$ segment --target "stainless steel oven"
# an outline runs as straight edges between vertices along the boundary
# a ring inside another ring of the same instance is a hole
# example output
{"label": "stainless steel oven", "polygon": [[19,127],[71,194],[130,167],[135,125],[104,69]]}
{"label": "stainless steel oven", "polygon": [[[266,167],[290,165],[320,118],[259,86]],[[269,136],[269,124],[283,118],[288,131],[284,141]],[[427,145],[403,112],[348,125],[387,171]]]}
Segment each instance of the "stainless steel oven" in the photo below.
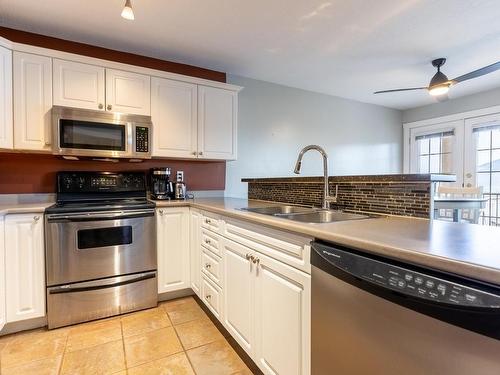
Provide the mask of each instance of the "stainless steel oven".
{"label": "stainless steel oven", "polygon": [[45,220],[47,301],[49,329],[151,307],[157,306],[157,278],[156,225],[154,203],[146,201],[145,173],[130,172],[126,173],[60,172],[57,177],[58,203],[46,210]]}
{"label": "stainless steel oven", "polygon": [[62,155],[97,157],[138,158],[151,158],[151,131],[152,125],[150,116],[131,115],[101,111],[80,109],[67,107],[56,106],[52,107],[52,128],[55,139],[53,146],[53,154]]}
{"label": "stainless steel oven", "polygon": [[47,255],[46,271],[47,282],[49,286],[121,275],[156,269],[156,243],[154,209],[146,210],[133,210],[121,212],[97,212],[52,214],[46,215]]}

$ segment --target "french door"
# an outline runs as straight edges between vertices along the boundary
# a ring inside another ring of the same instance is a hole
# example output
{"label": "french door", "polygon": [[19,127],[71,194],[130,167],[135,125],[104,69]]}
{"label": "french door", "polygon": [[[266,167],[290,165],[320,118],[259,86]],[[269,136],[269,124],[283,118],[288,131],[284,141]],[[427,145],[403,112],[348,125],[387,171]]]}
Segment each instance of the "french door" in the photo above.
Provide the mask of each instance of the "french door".
{"label": "french door", "polygon": [[479,224],[487,225],[500,226],[500,113],[474,117],[422,126],[417,126],[409,128],[409,173],[451,173],[457,176],[456,182],[447,185],[470,188],[477,187],[482,189],[483,197],[488,199],[486,206],[481,213]]}
{"label": "french door", "polygon": [[482,213],[479,224],[496,226],[500,226],[500,127],[500,114],[489,115],[466,119],[464,123],[465,130],[464,165],[464,186],[469,187],[482,187],[484,197],[489,199]]}

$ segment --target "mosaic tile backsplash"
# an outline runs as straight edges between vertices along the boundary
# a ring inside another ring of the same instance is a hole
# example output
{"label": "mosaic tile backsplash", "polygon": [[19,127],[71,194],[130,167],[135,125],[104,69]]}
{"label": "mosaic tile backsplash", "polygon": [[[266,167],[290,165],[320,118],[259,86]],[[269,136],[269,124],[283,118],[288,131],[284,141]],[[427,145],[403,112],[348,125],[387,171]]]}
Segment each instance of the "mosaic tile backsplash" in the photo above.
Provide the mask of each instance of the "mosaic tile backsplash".
{"label": "mosaic tile backsplash", "polygon": [[[432,185],[439,181],[452,181],[454,176],[444,175],[383,175],[379,176],[342,176],[329,178],[330,194],[335,195],[335,187],[338,186],[338,202],[331,207],[356,212],[367,212],[396,215],[429,218],[431,210]],[[248,198],[269,201],[314,206],[321,206],[323,193],[323,179],[319,177],[293,177],[291,178],[245,179],[241,180],[248,183]]]}

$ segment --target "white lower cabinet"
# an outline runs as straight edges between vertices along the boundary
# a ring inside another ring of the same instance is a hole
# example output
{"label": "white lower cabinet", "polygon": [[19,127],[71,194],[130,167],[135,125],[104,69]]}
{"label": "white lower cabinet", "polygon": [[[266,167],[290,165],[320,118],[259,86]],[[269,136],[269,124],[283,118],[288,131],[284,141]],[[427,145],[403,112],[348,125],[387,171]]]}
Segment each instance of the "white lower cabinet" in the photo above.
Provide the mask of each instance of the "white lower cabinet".
{"label": "white lower cabinet", "polygon": [[255,280],[255,362],[265,374],[282,374],[291,375],[310,374],[310,276],[283,263],[261,254],[255,253],[258,261]]}
{"label": "white lower cabinet", "polygon": [[42,214],[14,214],[5,216],[5,256],[6,318],[7,323],[34,318],[43,317],[45,313],[45,278],[44,255],[44,227]]}
{"label": "white lower cabinet", "polygon": [[190,241],[189,245],[190,249],[190,279],[191,287],[197,296],[201,298],[201,223],[202,217],[201,213],[195,210],[191,210],[190,215]]}
{"label": "white lower cabinet", "polygon": [[246,247],[229,240],[224,240],[223,253],[223,260],[225,265],[224,274],[224,325],[234,338],[250,356],[254,353],[254,293],[255,277],[252,271],[253,266],[250,257],[254,252]]}
{"label": "white lower cabinet", "polygon": [[224,326],[252,358],[265,374],[306,375],[310,373],[310,275],[281,262],[228,239],[224,239],[223,253],[224,267],[224,285],[223,289],[224,307]]}
{"label": "white lower cabinet", "polygon": [[0,218],[0,331],[1,331],[6,322],[6,310],[5,281],[5,255],[4,232],[4,218],[2,215]]}
{"label": "white lower cabinet", "polygon": [[190,257],[189,238],[190,234],[189,227],[190,215],[189,208],[185,207],[179,207],[177,208],[159,208],[156,210],[157,224],[157,246],[158,268],[158,293],[164,293],[184,289],[190,287]]}

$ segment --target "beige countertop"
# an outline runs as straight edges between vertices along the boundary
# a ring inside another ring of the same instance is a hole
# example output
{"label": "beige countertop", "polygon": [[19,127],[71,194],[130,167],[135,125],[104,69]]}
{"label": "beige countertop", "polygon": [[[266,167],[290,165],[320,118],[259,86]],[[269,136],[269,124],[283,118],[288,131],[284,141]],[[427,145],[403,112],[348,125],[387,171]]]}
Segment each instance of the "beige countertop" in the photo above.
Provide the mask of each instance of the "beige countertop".
{"label": "beige countertop", "polygon": [[18,203],[0,204],[0,217],[8,214],[27,213],[43,213],[46,208],[54,204],[53,202],[46,202],[42,203]]}
{"label": "beige countertop", "polygon": [[321,224],[309,224],[238,210],[244,207],[270,206],[274,203],[230,198],[206,198],[179,202],[157,202],[157,206],[190,206],[235,218],[241,219],[311,236],[315,238],[404,261],[433,268],[500,285],[500,228],[402,217],[389,217]]}

